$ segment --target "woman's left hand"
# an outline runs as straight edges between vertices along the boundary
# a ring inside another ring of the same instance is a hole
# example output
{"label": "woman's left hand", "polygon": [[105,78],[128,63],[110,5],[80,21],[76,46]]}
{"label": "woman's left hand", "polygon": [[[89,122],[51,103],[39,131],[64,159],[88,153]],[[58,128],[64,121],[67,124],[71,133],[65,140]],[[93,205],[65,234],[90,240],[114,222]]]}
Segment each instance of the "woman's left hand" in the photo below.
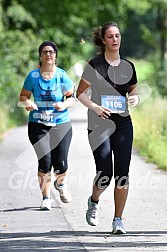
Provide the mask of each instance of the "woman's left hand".
{"label": "woman's left hand", "polygon": [[131,95],[129,96],[128,97],[128,101],[132,107],[134,107],[138,105],[140,100],[140,99],[139,95]]}
{"label": "woman's left hand", "polygon": [[54,103],[53,106],[53,107],[59,111],[62,111],[66,109],[65,104],[64,106],[64,102],[56,102],[58,103]]}

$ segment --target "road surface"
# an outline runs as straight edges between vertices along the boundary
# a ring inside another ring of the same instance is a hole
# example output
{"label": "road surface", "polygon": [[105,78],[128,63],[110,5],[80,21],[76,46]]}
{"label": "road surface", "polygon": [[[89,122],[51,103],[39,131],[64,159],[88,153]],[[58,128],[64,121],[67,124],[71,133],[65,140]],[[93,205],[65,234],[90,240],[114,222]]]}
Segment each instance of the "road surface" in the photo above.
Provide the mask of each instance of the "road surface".
{"label": "road surface", "polygon": [[125,210],[123,216],[127,234],[117,236],[111,234],[111,226],[113,215],[113,181],[103,194],[100,201],[99,218],[99,225],[95,227],[91,227],[86,223],[85,216],[87,205],[87,200],[91,193],[92,181],[95,174],[95,167],[91,151],[88,143],[87,134],[86,109],[79,103],[70,110],[73,129],[73,137],[70,149],[69,158],[69,170],[67,182],[68,187],[72,194],[73,199],[71,203],[67,204],[63,204],[60,200],[57,191],[52,190],[53,206],[51,211],[39,211],[39,207],[41,203],[41,196],[36,175],[37,171],[37,162],[36,157],[27,137],[27,126],[23,126],[12,130],[0,144],[0,175],[1,179],[0,188],[0,252],[18,251],[25,252],[29,251],[33,252],[42,251],[93,251],[97,252],[110,251],[116,252],[129,251],[167,251],[167,173],[159,170],[155,165],[147,163],[141,158],[134,149],[133,152],[130,170],[130,187],[129,194]]}

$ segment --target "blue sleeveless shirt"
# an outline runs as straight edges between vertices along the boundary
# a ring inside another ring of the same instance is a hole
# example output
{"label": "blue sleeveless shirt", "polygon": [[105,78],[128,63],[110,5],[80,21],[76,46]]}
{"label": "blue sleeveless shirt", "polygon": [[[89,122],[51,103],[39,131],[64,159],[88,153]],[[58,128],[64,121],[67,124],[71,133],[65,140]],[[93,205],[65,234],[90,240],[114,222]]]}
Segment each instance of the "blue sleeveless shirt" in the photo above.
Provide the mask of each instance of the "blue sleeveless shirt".
{"label": "blue sleeveless shirt", "polygon": [[53,126],[67,122],[71,121],[70,120],[68,109],[61,111],[56,110],[53,106],[53,103],[56,103],[64,100],[64,92],[66,92],[72,89],[73,87],[73,83],[72,81],[64,70],[56,66],[56,70],[53,78],[49,80],[43,79],[43,78],[40,73],[40,68],[38,68],[30,72],[26,78],[24,82],[23,88],[28,91],[31,91],[33,95],[34,99],[34,101],[37,105],[38,106],[38,110],[34,110],[29,113],[29,120],[30,122],[41,123],[48,126]]}

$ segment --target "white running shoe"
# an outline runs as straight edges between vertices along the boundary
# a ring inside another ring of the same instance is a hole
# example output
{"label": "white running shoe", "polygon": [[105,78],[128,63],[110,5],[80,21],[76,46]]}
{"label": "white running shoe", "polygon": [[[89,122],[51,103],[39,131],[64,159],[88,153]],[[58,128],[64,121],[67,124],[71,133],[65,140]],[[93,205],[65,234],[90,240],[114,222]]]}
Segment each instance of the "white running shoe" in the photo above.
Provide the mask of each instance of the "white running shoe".
{"label": "white running shoe", "polygon": [[88,224],[92,226],[96,226],[98,223],[98,204],[95,203],[91,201],[91,197],[89,197],[88,202],[88,209],[86,213],[86,219]]}
{"label": "white running shoe", "polygon": [[54,186],[57,191],[58,189],[59,195],[60,193],[60,198],[63,203],[67,203],[71,202],[72,198],[71,194],[69,192],[63,183],[63,186],[58,186],[56,179],[54,182]]}
{"label": "white running shoe", "polygon": [[123,225],[122,219],[118,217],[115,217],[114,221],[113,219],[112,228],[113,228],[112,233],[115,234],[126,234],[126,233],[125,229]]}
{"label": "white running shoe", "polygon": [[41,210],[51,210],[51,199],[47,198],[49,199],[44,199],[41,204],[40,209]]}

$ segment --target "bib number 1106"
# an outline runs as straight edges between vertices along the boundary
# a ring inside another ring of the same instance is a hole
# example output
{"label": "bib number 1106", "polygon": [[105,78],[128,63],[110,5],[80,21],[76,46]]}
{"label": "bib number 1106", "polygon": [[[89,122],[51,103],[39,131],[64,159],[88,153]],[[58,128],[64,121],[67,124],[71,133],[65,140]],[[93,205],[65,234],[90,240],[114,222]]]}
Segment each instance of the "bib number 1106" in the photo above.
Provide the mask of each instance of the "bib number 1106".
{"label": "bib number 1106", "polygon": [[126,109],[126,98],[123,96],[113,96],[101,95],[101,102],[102,106],[103,106],[111,110],[111,112],[116,113],[124,113]]}

